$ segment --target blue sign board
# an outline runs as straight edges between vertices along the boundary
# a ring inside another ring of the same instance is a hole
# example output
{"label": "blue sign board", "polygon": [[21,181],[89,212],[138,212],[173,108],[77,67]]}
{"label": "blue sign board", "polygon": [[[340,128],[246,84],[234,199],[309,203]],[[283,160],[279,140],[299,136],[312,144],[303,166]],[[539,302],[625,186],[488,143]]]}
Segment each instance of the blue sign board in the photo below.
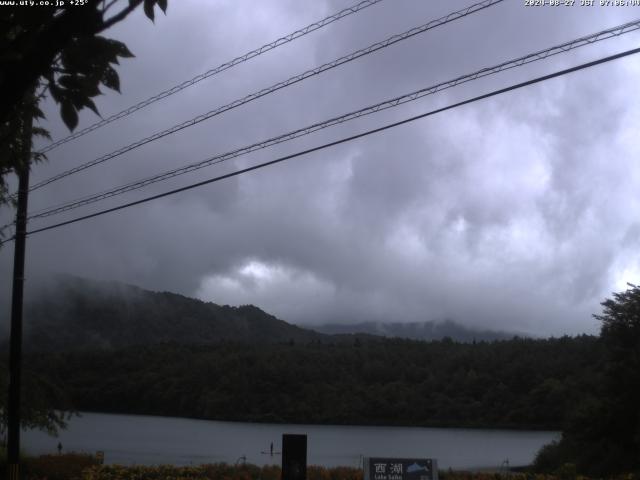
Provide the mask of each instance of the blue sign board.
{"label": "blue sign board", "polygon": [[365,480],[438,480],[437,463],[435,459],[393,458],[380,458],[372,457],[365,460]]}

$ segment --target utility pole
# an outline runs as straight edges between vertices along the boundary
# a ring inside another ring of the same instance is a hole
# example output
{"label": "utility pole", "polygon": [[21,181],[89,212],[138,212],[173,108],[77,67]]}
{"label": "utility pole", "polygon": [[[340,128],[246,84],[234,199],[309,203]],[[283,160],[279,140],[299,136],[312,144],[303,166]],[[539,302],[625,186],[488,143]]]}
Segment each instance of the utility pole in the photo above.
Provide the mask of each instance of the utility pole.
{"label": "utility pole", "polygon": [[33,96],[29,94],[28,99],[24,104],[22,119],[21,163],[16,170],[19,181],[16,216],[11,314],[8,401],[8,427],[7,452],[8,476],[9,480],[20,480],[20,466],[21,375],[22,359],[22,327],[24,276],[27,220],[27,210],[29,187],[29,177],[31,154],[32,115],[30,102],[34,101]]}

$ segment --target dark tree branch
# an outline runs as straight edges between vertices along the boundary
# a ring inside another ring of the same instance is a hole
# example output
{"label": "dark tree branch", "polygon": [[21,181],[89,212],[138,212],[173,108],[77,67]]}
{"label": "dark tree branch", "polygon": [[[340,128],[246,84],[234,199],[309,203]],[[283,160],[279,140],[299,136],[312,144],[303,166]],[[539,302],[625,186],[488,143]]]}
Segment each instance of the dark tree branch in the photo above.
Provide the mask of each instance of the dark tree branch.
{"label": "dark tree branch", "polygon": [[120,22],[130,14],[139,5],[144,1],[142,0],[134,0],[129,6],[125,8],[120,12],[112,17],[108,20],[104,21],[103,27],[94,33],[99,33],[109,28],[116,23]]}
{"label": "dark tree branch", "polygon": [[134,0],[119,12],[105,21],[103,17],[104,11],[100,10],[99,6],[102,0],[90,0],[84,8],[67,8],[59,16],[52,16],[39,28],[33,28],[10,43],[13,45],[22,44],[22,58],[9,68],[0,79],[0,91],[7,100],[0,103],[0,122],[9,121],[16,113],[15,108],[22,100],[26,92],[30,91],[36,81],[56,63],[56,58],[72,39],[93,36],[104,31],[124,19],[144,1]]}

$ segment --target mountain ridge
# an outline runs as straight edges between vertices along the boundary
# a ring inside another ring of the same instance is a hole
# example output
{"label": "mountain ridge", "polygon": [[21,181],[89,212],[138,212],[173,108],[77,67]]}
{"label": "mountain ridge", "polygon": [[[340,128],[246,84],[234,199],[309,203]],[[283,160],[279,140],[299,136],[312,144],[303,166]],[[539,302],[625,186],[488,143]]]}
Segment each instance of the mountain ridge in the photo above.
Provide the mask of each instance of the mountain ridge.
{"label": "mountain ridge", "polygon": [[526,334],[485,329],[478,329],[467,327],[448,319],[443,321],[405,322],[361,322],[353,324],[342,324],[332,323],[308,326],[317,332],[331,335],[342,334],[364,334],[380,336],[391,338],[399,338],[428,341],[436,341],[448,338],[460,342],[507,340],[517,337],[532,337]]}
{"label": "mountain ridge", "polygon": [[65,274],[55,276],[35,289],[25,307],[25,351],[108,350],[131,346],[170,343],[199,345],[226,342],[254,343],[280,343],[347,342],[374,337],[391,337],[430,341],[446,338],[462,342],[504,340],[512,338],[515,334],[485,330],[474,330],[451,321],[440,322],[386,323],[363,322],[355,324],[332,324],[300,326],[289,323],[270,314],[253,305],[232,306],[216,304],[170,292],[156,292],[116,281],[93,280]]}
{"label": "mountain ridge", "polygon": [[40,288],[34,299],[25,305],[25,346],[28,350],[45,351],[55,351],[73,349],[107,349],[164,343],[195,344],[209,344],[224,341],[259,343],[264,341],[281,342],[308,342],[323,338],[323,334],[303,329],[279,319],[252,305],[245,305],[236,307],[212,303],[169,292],[154,292],[118,282],[91,280],[66,275],[56,277],[56,283]]}

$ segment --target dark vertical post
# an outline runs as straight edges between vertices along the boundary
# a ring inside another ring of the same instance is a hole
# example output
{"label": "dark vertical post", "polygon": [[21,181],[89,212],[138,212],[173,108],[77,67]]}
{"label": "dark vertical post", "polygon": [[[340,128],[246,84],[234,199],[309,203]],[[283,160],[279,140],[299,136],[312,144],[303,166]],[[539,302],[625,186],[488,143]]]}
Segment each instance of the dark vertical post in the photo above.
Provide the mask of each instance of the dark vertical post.
{"label": "dark vertical post", "polygon": [[307,466],[307,436],[300,434],[283,434],[282,439],[282,471],[281,480],[306,480]]}
{"label": "dark vertical post", "polygon": [[31,151],[31,133],[32,119],[29,106],[25,104],[25,114],[23,120],[22,142],[23,154],[22,164],[17,171],[19,182],[16,217],[16,228],[15,233],[11,317],[8,398],[8,417],[7,460],[9,471],[9,480],[18,480],[20,476],[20,422],[21,418],[20,405],[22,346],[22,330],[23,296],[27,217],[27,209],[29,185],[29,175]]}

